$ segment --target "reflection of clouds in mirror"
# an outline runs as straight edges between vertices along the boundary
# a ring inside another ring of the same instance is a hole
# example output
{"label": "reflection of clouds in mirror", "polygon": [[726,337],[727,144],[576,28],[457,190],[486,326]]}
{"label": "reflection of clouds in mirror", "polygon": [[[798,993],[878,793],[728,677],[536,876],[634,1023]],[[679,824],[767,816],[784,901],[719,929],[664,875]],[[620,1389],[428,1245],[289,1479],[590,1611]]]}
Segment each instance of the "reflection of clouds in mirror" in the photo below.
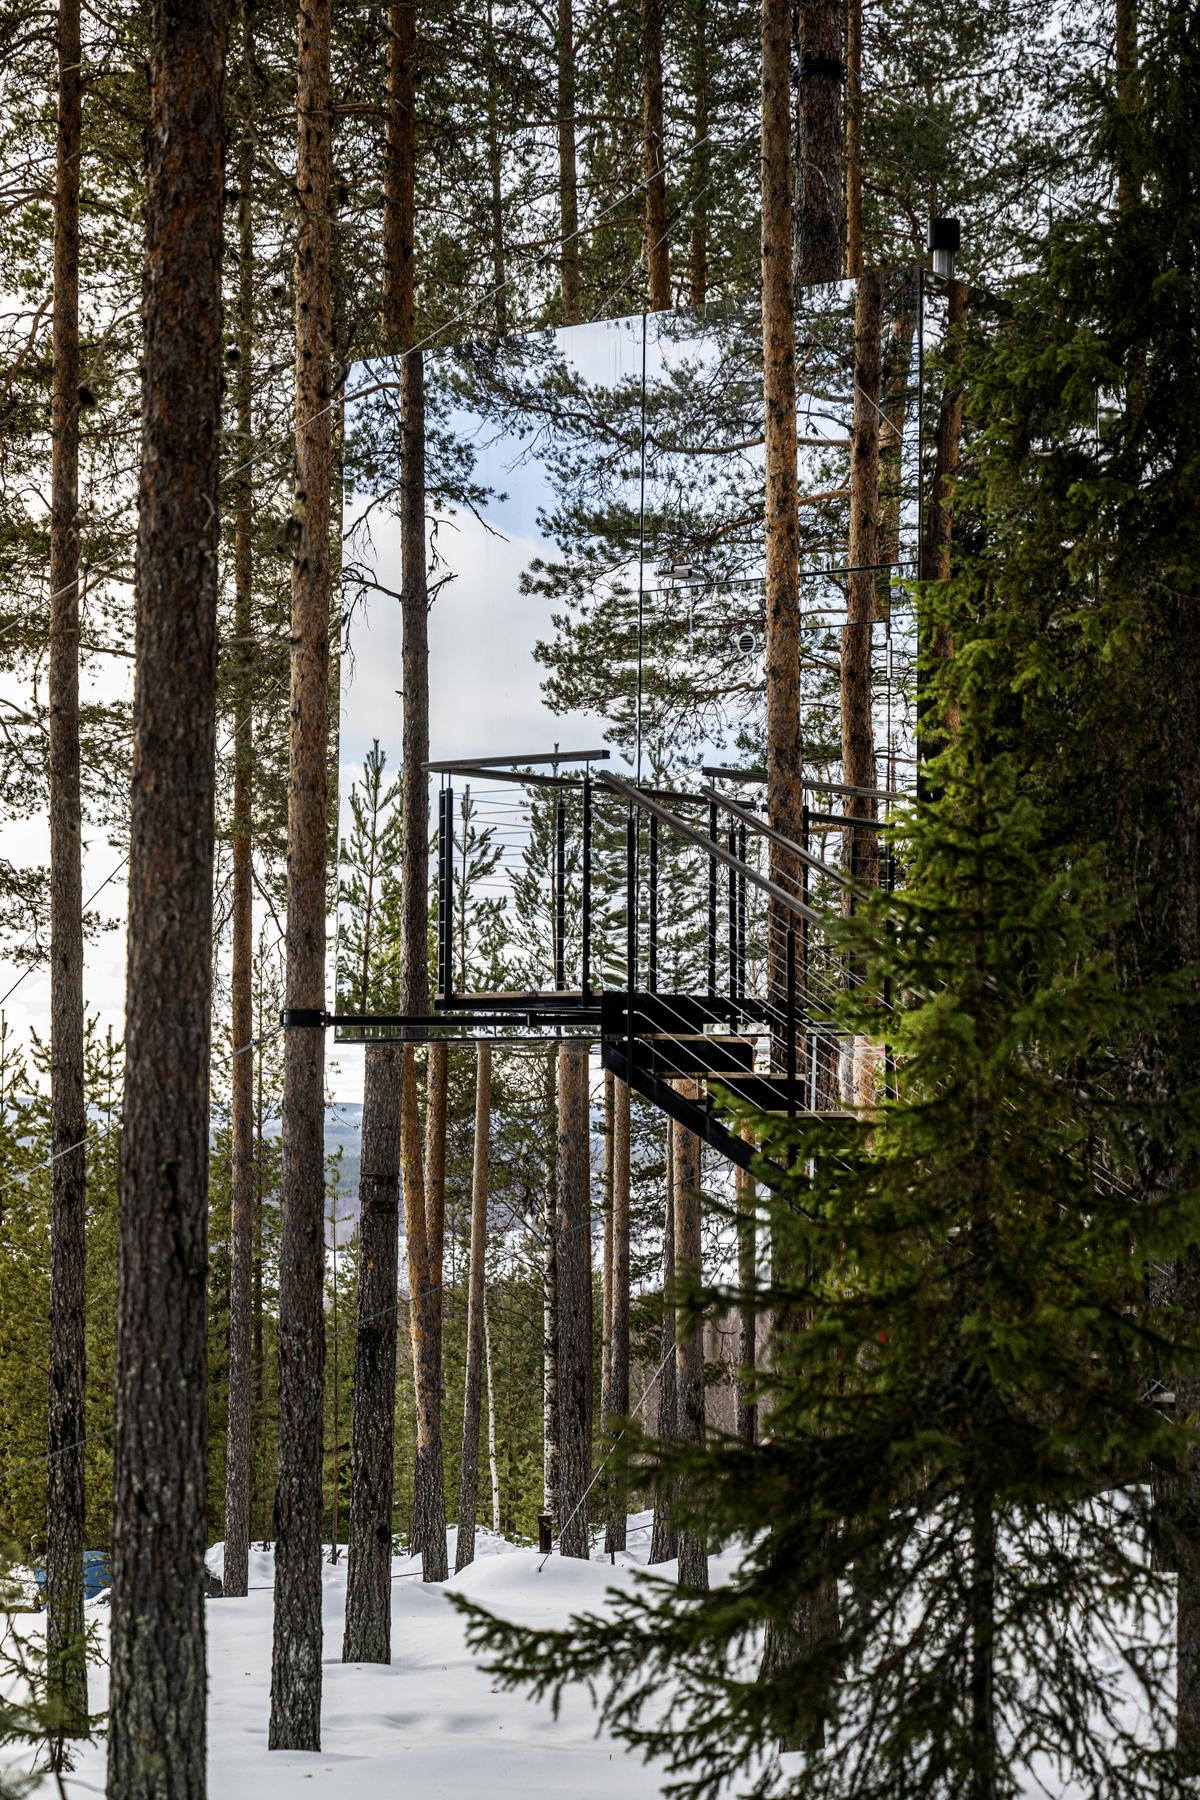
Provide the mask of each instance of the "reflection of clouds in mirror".
{"label": "reflection of clouds in mirror", "polygon": [[[430,609],[430,753],[432,758],[507,755],[549,749],[557,738],[565,749],[596,738],[604,723],[595,713],[550,714],[541,692],[542,673],[533,658],[533,645],[550,629],[549,611],[541,597],[521,593],[520,578],[531,558],[545,549],[539,540],[490,530],[469,512],[456,511],[438,522],[439,551],[454,573]],[[373,593],[354,619],[350,634],[353,667],[343,676],[341,762],[356,769],[374,738],[378,738],[394,767],[398,762],[401,726],[400,681],[402,635],[399,603],[388,594]],[[400,587],[400,533],[394,520],[376,519],[373,531],[375,580],[395,592]]]}
{"label": "reflection of clouds in mirror", "polygon": [[[642,721],[647,773],[681,783],[706,760],[760,760],[763,700],[763,436],[760,328],[755,310],[716,309],[629,318],[456,348],[425,359],[433,430],[429,452],[436,594],[430,613],[430,752],[435,759],[518,755],[610,743],[617,764],[633,750],[641,573]],[[850,423],[853,405],[854,286],[843,283],[809,292],[797,324],[806,761],[827,777],[838,768],[838,660],[845,601]],[[395,769],[399,756],[401,635],[397,600],[365,588],[350,628],[351,660],[343,685],[342,806],[372,739],[378,737]],[[349,409],[349,477],[378,500],[396,483],[394,397]],[[912,721],[885,674],[911,662],[911,616],[897,603],[892,626],[872,627],[877,686],[876,741],[883,756],[899,726],[902,759]],[[360,565],[385,589],[399,589],[399,529],[381,504],[353,548]],[[892,531],[900,555],[915,548],[915,407],[908,407]],[[915,288],[903,275],[890,288],[889,320],[910,320],[904,387],[915,368]],[[394,365],[379,365],[353,384],[394,377]],[[370,507],[360,494],[347,517]],[[643,508],[642,417],[646,423]]]}
{"label": "reflection of clouds in mirror", "polygon": [[[607,719],[610,741],[631,742],[637,671],[639,572],[642,579],[644,731],[686,763],[736,739],[755,739],[762,694],[762,404],[758,318],[751,308],[712,308],[627,318],[458,348],[427,359],[427,385],[442,432],[461,448],[443,461],[476,491],[475,511],[505,536],[490,539],[468,515],[445,499],[436,543],[451,580],[433,607],[431,647],[435,754],[464,756],[570,740],[573,721]],[[830,624],[843,604],[849,427],[852,399],[854,283],[809,289],[798,322],[804,606],[814,623]],[[347,721],[360,741],[373,736],[364,694],[348,708]],[[913,305],[912,277],[902,272],[893,279],[892,312]],[[386,674],[372,671],[367,686],[385,684],[387,719],[396,711]],[[646,424],[645,507],[640,507],[642,407]],[[376,551],[377,577],[392,586],[384,572],[386,530]],[[371,654],[399,658],[398,633]],[[666,572],[681,563],[690,571],[685,581]],[[455,672],[447,685],[444,654]]]}

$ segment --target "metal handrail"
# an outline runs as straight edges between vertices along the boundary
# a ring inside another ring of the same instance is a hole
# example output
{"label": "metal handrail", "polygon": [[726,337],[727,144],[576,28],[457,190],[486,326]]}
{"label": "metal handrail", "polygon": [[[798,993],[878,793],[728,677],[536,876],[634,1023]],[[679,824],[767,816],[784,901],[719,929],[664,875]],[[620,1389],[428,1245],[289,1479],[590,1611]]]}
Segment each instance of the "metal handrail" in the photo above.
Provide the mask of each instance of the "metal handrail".
{"label": "metal handrail", "polygon": [[804,849],[783,833],[763,819],[724,796],[715,788],[707,787],[702,790],[704,797],[714,802],[731,814],[749,830],[775,843],[817,872],[830,877],[840,886],[858,893],[866,893],[865,889],[851,877]]}
{"label": "metal handrail", "polygon": [[714,841],[663,806],[649,798],[633,784],[602,770],[595,778],[599,784],[623,797],[629,804],[657,817],[677,834],[749,881],[787,910],[813,924],[820,925],[825,922],[823,915],[725,849],[718,841]]}

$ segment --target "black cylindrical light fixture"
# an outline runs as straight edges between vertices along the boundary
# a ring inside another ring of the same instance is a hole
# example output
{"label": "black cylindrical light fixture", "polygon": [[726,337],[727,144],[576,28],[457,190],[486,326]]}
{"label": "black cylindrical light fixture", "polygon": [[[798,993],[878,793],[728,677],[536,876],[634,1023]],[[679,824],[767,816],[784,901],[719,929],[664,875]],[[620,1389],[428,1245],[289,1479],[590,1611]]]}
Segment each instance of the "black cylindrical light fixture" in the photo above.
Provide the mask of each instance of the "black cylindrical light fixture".
{"label": "black cylindrical light fixture", "polygon": [[960,247],[960,222],[955,217],[929,219],[928,248],[932,255],[932,265],[934,274],[946,280],[954,279],[956,254]]}

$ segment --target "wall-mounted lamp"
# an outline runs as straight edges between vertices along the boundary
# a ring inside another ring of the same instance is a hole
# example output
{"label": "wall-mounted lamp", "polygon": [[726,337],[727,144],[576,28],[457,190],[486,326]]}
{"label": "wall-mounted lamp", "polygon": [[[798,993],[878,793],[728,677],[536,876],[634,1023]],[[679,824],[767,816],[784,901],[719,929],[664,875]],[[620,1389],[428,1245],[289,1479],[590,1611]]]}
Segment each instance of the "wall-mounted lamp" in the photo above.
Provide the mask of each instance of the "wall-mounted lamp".
{"label": "wall-mounted lamp", "polygon": [[929,221],[928,248],[932,255],[933,274],[948,281],[954,279],[956,254],[960,247],[960,223],[958,218],[934,218]]}

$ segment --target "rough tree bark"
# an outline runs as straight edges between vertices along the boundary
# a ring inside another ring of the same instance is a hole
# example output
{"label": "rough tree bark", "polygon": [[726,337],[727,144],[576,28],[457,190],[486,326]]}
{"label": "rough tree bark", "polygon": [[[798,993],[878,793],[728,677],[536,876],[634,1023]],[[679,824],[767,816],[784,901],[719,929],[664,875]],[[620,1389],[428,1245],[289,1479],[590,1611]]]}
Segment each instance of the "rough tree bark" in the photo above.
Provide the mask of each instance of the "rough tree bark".
{"label": "rough tree bark", "polygon": [[491,1513],[493,1534],[500,1535],[501,1525],[499,1470],[496,1439],[496,1413],[493,1360],[486,1286],[485,1282],[482,1309],[483,1313],[484,1345],[488,1414],[488,1453],[491,1493]]}
{"label": "rough tree bark", "polygon": [[707,0],[693,0],[694,13],[692,55],[693,102],[693,145],[691,161],[691,180],[692,192],[689,243],[689,301],[694,307],[706,303],[708,282],[708,233],[712,154],[710,145],[708,34],[709,25]]}
{"label": "rough tree bark", "polygon": [[87,1729],[87,1693],[83,1602],[86,1193],[81,805],[79,725],[79,584],[78,489],[79,399],[79,202],[82,96],[79,0],[60,0],[57,34],[58,78],[52,320],[49,726],[48,754],[51,897],[51,1210],[46,1572],[48,1694],[60,1712],[60,1737]]}
{"label": "rough tree bark", "polygon": [[459,1571],[474,1559],[478,1501],[479,1457],[485,1353],[485,1310],[491,1083],[491,1046],[483,1041],[477,1047],[466,1362],[464,1388],[464,1414],[455,1570]]}
{"label": "rough tree bark", "polygon": [[[876,268],[859,275],[855,299],[854,380],[851,429],[847,612],[840,659],[840,713],[843,780],[852,786],[874,789],[877,784],[873,707],[872,654],[880,538],[880,431],[882,392],[882,277]],[[848,800],[847,809],[866,823],[847,827],[843,834],[843,866],[865,887],[879,882],[878,801],[865,793]],[[853,1040],[848,1099],[852,1104],[869,1110],[875,1103],[875,1048],[865,1035]],[[847,894],[847,906],[853,908],[853,895]]]}
{"label": "rough tree bark", "polygon": [[557,94],[560,216],[560,284],[563,321],[568,325],[580,323],[582,316],[578,222],[577,170],[575,129],[576,99],[573,0],[558,0],[557,63]]}
{"label": "rough tree bark", "polygon": [[883,620],[890,616],[892,583],[900,555],[900,530],[903,481],[903,449],[911,396],[910,375],[916,326],[915,283],[906,289],[905,298],[892,318],[885,357],[883,410],[888,424],[881,426],[880,463],[880,520],[878,550],[879,569],[876,578],[876,617]]}
{"label": "rough tree bark", "polygon": [[[789,86],[791,13],[788,0],[762,0],[762,286],[765,441],[765,656],[768,817],[779,831],[799,844],[804,837],[803,748],[800,721],[799,549],[794,291],[792,275],[792,209]],[[769,913],[768,989],[776,1004],[782,1007],[785,984],[784,950],[787,918],[774,902]],[[777,845],[771,844],[771,878],[792,892],[800,891],[799,872]]]}
{"label": "rough tree bark", "polygon": [[[746,1302],[740,1309],[738,1362],[739,1368],[736,1409],[736,1433],[746,1444],[754,1444],[757,1434],[757,1406],[751,1395],[751,1384],[756,1366],[757,1320],[753,1306]],[[748,1171],[739,1168],[736,1177],[738,1233],[739,1284],[745,1294],[751,1292],[756,1284],[757,1263],[755,1183]]]}
{"label": "rough tree bark", "polygon": [[[332,282],[330,84],[330,0],[302,0],[299,18],[297,117],[296,375],[296,486],[292,588],[285,1000],[288,1009],[319,1015],[324,1009],[332,443]],[[322,1671],[322,1579],[324,1364],[324,1034],[320,1027],[298,1025],[285,1032],[279,1278],[279,1462],[275,1504],[276,1568],[269,1746],[281,1749],[319,1750]]]}
{"label": "rough tree bark", "polygon": [[613,1172],[614,1162],[615,1076],[607,1069],[604,1073],[604,1126],[602,1196],[603,1215],[602,1270],[601,1398],[608,1393],[611,1338],[613,1259]]}
{"label": "rough tree bark", "polygon": [[[614,1095],[612,1193],[612,1290],[607,1382],[603,1390],[602,1407],[608,1430],[614,1430],[612,1422],[628,1415],[630,1398],[630,1091],[626,1082],[616,1081]],[[608,1514],[605,1549],[611,1551],[626,1549],[626,1495],[624,1482],[614,1475],[608,1485]]]}
{"label": "rough tree bark", "polygon": [[[235,725],[231,889],[231,1186],[227,1436],[224,1529],[223,1593],[241,1597],[247,1593],[251,1503],[252,1431],[251,1387],[255,1185],[254,1132],[253,969],[252,805],[254,742],[250,687],[252,663],[253,481],[249,464],[252,446],[254,256],[252,197],[254,175],[253,134],[248,122],[243,124],[238,147],[238,360],[235,381],[238,475],[235,495],[234,598],[234,637],[239,683]],[[254,50],[251,5],[242,0],[243,101],[249,117]]]}
{"label": "rough tree bark", "polygon": [[[557,1244],[558,1240],[558,1214],[557,1139],[554,1156],[547,1159],[546,1186],[543,1215],[543,1509],[557,1525],[560,1521],[558,1336],[559,1324]],[[543,1098],[544,1112],[547,1119],[556,1104],[557,1082],[557,1052],[552,1048],[547,1051]]]}
{"label": "rough tree bark", "polygon": [[[701,1271],[701,1164],[699,1138],[677,1123],[673,1126],[675,1275],[677,1281],[699,1281]],[[675,1314],[677,1405],[677,1436],[686,1444],[698,1446],[704,1442],[705,1417],[704,1351],[702,1330],[688,1325],[682,1307]],[[702,1533],[690,1528],[678,1532],[678,1562],[680,1586],[696,1589],[708,1589],[708,1568],[705,1541]],[[698,1098],[698,1084],[688,1081],[676,1084],[687,1099]]]}
{"label": "rough tree bark", "polygon": [[862,0],[848,0],[846,24],[846,57],[845,175],[846,232],[845,274],[855,279],[864,272],[864,247],[862,143],[862,77],[863,11]]}
{"label": "rough tree bark", "polygon": [[558,1052],[557,1234],[558,1349],[559,1550],[562,1555],[586,1559],[591,1554],[585,1500],[591,1473],[591,1422],[588,1391],[592,1343],[592,1311],[588,1123],[588,1062],[586,1045],[564,1042]]}
{"label": "rough tree bark", "polygon": [[[660,1333],[660,1359],[656,1435],[664,1444],[675,1435],[677,1427],[677,1396],[674,1310],[664,1299],[673,1285],[675,1268],[675,1214],[674,1127],[669,1121],[666,1126],[662,1282],[664,1300]],[[656,1495],[648,1562],[654,1564],[673,1559],[677,1555],[678,1542],[672,1515],[672,1493],[663,1486]]]}
{"label": "rough tree bark", "polygon": [[[1117,102],[1122,112],[1132,112],[1138,104],[1137,35],[1137,0],[1116,0],[1114,40]],[[1129,167],[1127,156],[1121,154],[1118,167],[1118,208],[1123,213],[1130,211],[1137,203],[1139,196],[1136,176]]]}
{"label": "rough tree bark", "polygon": [[797,110],[794,275],[796,285],[838,281],[843,271],[842,106],[845,72],[843,57],[843,0],[799,0],[796,16],[796,41],[799,77]]}
{"label": "rough tree bark", "polygon": [[663,0],[641,0],[641,26],[642,114],[644,201],[644,257],[647,273],[649,310],[668,310],[672,304],[666,190],[662,44]]}
{"label": "rough tree bark", "polygon": [[[428,942],[428,607],[425,519],[425,415],[423,355],[415,347],[415,207],[417,6],[394,2],[389,13],[387,144],[384,203],[384,337],[389,349],[403,356],[401,379],[402,731],[401,805],[403,810],[401,1012],[418,1016],[429,1011]],[[411,1078],[411,1104],[402,1106],[402,1162],[419,1441],[414,1476],[413,1547],[421,1551],[425,1580],[443,1580],[447,1572],[440,1419],[440,1277],[431,1273],[440,1263],[440,1233],[427,1230],[427,1195],[412,1053],[402,1063]]]}
{"label": "rough tree bark", "polygon": [[396,1310],[398,1275],[400,1135],[400,1048],[395,1045],[371,1045],[366,1052],[361,1147],[358,1315],[356,1323],[347,1586],[343,1661],[390,1662],[391,1575],[395,1392],[397,1349]]}
{"label": "rough tree bark", "polygon": [[[872,268],[858,278],[855,300],[854,379],[850,456],[850,491],[846,627],[842,639],[840,663],[840,709],[843,780],[849,785],[873,789],[877,785],[872,705],[872,628],[874,623],[879,534],[880,426],[882,391],[882,277]],[[843,865],[863,884],[874,885],[878,877],[878,836],[873,826],[849,827],[844,834]],[[870,822],[877,818],[877,800],[857,795],[848,810]]]}
{"label": "rough tree bark", "polygon": [[126,1800],[201,1800],[205,1792],[206,1672],[203,1587],[207,1472],[207,1247],[210,1017],[222,339],[221,270],[226,27],[222,0],[188,6],[155,0],[149,13],[147,165],[133,765],[130,828],[125,1080],[121,1164],[113,1529],[114,1565],[107,1791]]}
{"label": "rough tree bark", "polygon": [[402,1081],[407,1084],[401,1107],[401,1132],[411,1343],[417,1411],[417,1439],[414,1478],[412,1545],[421,1555],[424,1581],[444,1581],[448,1574],[441,1426],[441,1273],[444,1220],[444,1180],[448,1062],[447,1045],[435,1042],[428,1045],[425,1154],[423,1163],[416,1089],[415,1056],[411,1046],[405,1046]]}
{"label": "rough tree bark", "polygon": [[487,50],[489,69],[485,90],[490,196],[490,219],[492,243],[492,265],[495,330],[498,336],[505,336],[508,330],[507,287],[500,133],[497,114],[497,98],[501,77],[496,51],[492,0],[487,0],[486,15]]}

